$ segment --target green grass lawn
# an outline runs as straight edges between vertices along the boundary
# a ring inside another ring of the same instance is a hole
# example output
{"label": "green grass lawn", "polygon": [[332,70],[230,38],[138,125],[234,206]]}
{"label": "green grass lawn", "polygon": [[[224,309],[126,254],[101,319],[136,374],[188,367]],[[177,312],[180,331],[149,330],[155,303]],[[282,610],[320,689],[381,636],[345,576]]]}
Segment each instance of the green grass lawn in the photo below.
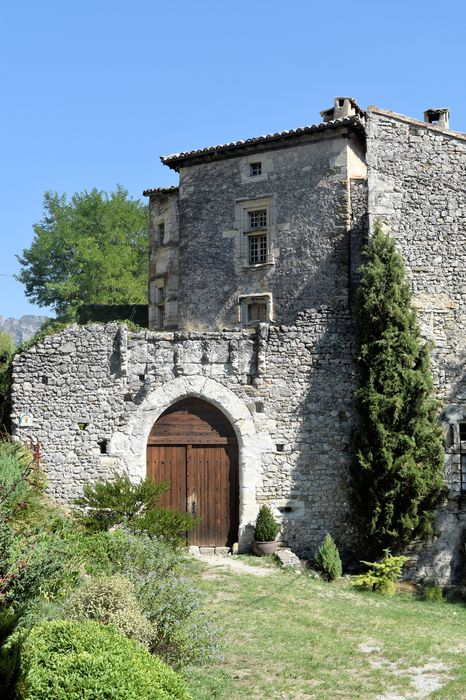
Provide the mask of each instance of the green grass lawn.
{"label": "green grass lawn", "polygon": [[261,577],[216,568],[207,570],[203,563],[192,561],[186,566],[206,595],[208,607],[216,612],[224,634],[224,663],[215,666],[194,668],[189,675],[194,700],[225,698],[229,700],[274,698],[285,699],[312,698],[319,700],[348,699],[355,698],[393,700],[404,698],[466,699],[466,607],[458,603],[427,603],[405,592],[390,599],[373,594],[354,591],[346,577],[332,584],[313,579],[308,573],[298,574],[273,568],[272,575]]}

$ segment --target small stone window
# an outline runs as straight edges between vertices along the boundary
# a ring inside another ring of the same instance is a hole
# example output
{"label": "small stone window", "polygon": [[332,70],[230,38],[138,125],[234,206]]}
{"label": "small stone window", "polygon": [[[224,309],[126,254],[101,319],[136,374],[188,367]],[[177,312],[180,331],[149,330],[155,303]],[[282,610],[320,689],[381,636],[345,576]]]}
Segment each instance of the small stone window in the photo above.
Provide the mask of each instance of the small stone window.
{"label": "small stone window", "polygon": [[262,163],[260,162],[253,162],[251,163],[250,164],[250,176],[258,176],[262,174]]}
{"label": "small stone window", "polygon": [[164,282],[159,283],[155,289],[156,297],[155,301],[156,317],[156,327],[163,330],[165,321],[165,301],[166,297],[165,286]]}
{"label": "small stone window", "polygon": [[160,246],[164,244],[165,234],[165,224],[166,223],[162,222],[157,225],[156,233],[156,237],[157,243]]}
{"label": "small stone window", "polygon": [[243,297],[239,297],[239,311],[238,320],[244,324],[255,324],[259,322],[267,322],[271,320],[272,316],[272,308],[271,293],[265,293],[265,294]]}
{"label": "small stone window", "polygon": [[104,440],[99,441],[98,445],[99,443],[100,454],[107,454],[108,452],[108,441],[104,439]]}

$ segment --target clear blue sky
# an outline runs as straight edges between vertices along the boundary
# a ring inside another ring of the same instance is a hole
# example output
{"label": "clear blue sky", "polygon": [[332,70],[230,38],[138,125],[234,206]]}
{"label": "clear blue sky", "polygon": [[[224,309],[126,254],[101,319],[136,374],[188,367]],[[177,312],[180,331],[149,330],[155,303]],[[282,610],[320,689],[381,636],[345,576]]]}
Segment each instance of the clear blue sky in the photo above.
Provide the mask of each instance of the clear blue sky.
{"label": "clear blue sky", "polygon": [[42,195],[46,189],[69,194],[94,187],[109,191],[119,182],[139,199],[144,188],[176,183],[175,174],[160,164],[157,156],[319,122],[319,111],[330,106],[335,95],[353,95],[363,108],[371,104],[422,119],[424,108],[439,106],[451,107],[451,128],[466,132],[465,33],[466,8],[457,0],[446,3],[412,0],[371,1],[237,0],[180,0],[176,2],[101,0],[25,0],[20,3],[4,3],[0,13],[0,59],[2,106],[0,117],[0,214],[0,315],[17,317],[25,313],[51,313],[27,303],[22,286],[9,277],[19,269],[14,255],[31,244],[33,223],[42,217]]}

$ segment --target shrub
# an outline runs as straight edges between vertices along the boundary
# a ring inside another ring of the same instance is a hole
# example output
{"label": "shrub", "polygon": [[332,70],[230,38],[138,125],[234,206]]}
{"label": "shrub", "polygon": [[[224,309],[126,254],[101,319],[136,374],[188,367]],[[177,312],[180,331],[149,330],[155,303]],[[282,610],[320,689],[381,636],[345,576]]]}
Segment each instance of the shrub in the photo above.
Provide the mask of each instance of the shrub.
{"label": "shrub", "polygon": [[423,600],[430,602],[436,603],[440,603],[444,602],[443,591],[442,587],[436,585],[430,582],[426,582],[422,587],[421,592],[421,596]]}
{"label": "shrub", "polygon": [[166,482],[157,484],[148,478],[143,479],[136,483],[132,482],[127,474],[120,474],[107,481],[98,481],[84,486],[83,496],[75,500],[76,505],[81,509],[78,517],[86,529],[91,532],[105,531],[114,526],[124,525],[133,531],[141,531],[156,536],[161,536],[176,545],[185,542],[185,533],[197,524],[198,519],[190,514],[178,512],[168,508],[160,508],[159,503],[161,495],[168,490],[169,486]]}
{"label": "shrub", "polygon": [[151,537],[146,534],[135,534],[123,529],[98,533],[82,538],[79,550],[85,562],[85,570],[94,575],[107,575],[122,574],[133,583],[136,597],[143,613],[156,629],[156,635],[151,644],[151,650],[173,666],[178,667],[220,659],[218,633],[211,618],[202,612],[202,595],[180,574],[182,555],[165,542]]}
{"label": "shrub", "polygon": [[4,608],[0,610],[0,685],[3,700],[8,700],[13,697],[13,693],[19,671],[19,663],[20,659],[19,652],[19,645],[15,644],[5,645],[6,640],[13,632],[19,620],[19,614],[15,612],[10,608]]}
{"label": "shrub", "polygon": [[0,432],[6,431],[10,431],[11,393],[12,365],[15,352],[15,345],[12,335],[4,331],[0,331]]}
{"label": "shrub", "polygon": [[87,698],[98,700],[190,700],[190,695],[184,682],[179,675],[158,659],[152,656],[138,643],[122,636],[115,628],[101,625],[93,621],[52,621],[34,627],[23,642],[21,653],[21,675],[17,685],[17,700],[81,700]]}
{"label": "shrub", "polygon": [[138,592],[138,599],[145,614],[156,627],[157,633],[152,643],[151,650],[169,664],[177,668],[221,660],[218,631],[211,618],[202,612],[202,600],[201,593],[191,585],[189,581],[180,576],[172,576],[162,579],[152,572],[134,577]]}
{"label": "shrub", "polygon": [[35,507],[37,500],[43,492],[45,484],[36,471],[31,452],[21,443],[13,442],[8,438],[2,438],[0,442],[0,514],[3,521],[12,522],[22,510]]}
{"label": "shrub", "polygon": [[342,576],[342,565],[338,549],[333,539],[329,533],[327,533],[323,541],[314,558],[317,567],[321,573],[322,577],[328,581],[332,581]]}
{"label": "shrub", "polygon": [[255,532],[254,536],[256,541],[263,542],[274,541],[278,534],[280,528],[273,515],[270,507],[266,505],[262,505],[256,519]]}
{"label": "shrub", "polygon": [[381,561],[382,562],[369,562],[363,561],[362,563],[370,567],[369,571],[356,577],[353,585],[357,588],[375,591],[383,595],[393,596],[396,591],[396,583],[401,577],[402,567],[408,558],[404,556],[392,556],[387,548]]}
{"label": "shrub", "polygon": [[71,619],[91,619],[103,624],[112,624],[126,637],[135,639],[147,647],[154,640],[156,632],[155,628],[143,614],[135,595],[134,585],[129,579],[121,575],[94,577],[88,580],[69,597],[66,608]]}

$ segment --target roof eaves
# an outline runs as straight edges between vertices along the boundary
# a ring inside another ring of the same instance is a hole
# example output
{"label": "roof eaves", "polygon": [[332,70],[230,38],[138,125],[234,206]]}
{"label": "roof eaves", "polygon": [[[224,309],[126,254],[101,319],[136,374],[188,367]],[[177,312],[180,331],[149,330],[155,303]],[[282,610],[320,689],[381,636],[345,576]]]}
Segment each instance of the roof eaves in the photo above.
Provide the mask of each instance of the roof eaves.
{"label": "roof eaves", "polygon": [[154,188],[143,190],[143,196],[149,196],[160,194],[169,194],[174,193],[179,190],[179,186],[168,186],[166,187]]}
{"label": "roof eaves", "polygon": [[321,131],[335,129],[340,127],[353,125],[355,126],[364,127],[364,120],[358,115],[353,115],[348,117],[306,126],[298,128],[251,138],[191,151],[172,154],[160,157],[162,163],[176,170],[182,162],[207,157],[212,157],[219,158],[233,151],[244,149],[252,145],[282,141],[295,138],[303,135]]}

